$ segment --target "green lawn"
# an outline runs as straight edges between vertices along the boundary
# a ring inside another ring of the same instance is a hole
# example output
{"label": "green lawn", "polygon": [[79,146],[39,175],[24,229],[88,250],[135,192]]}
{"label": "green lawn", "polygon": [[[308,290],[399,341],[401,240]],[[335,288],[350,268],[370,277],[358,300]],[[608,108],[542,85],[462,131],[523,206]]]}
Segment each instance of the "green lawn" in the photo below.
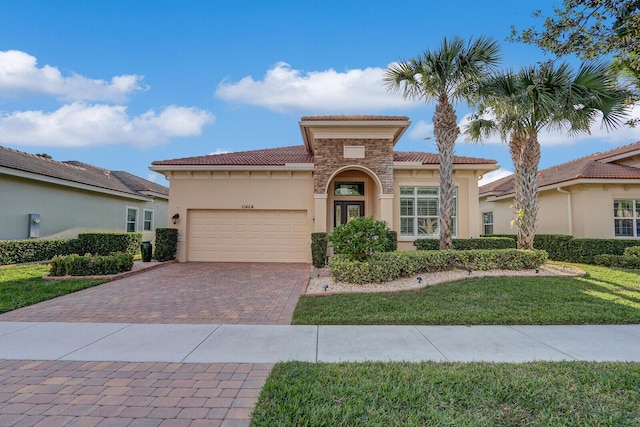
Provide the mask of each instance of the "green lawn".
{"label": "green lawn", "polygon": [[0,313],[6,312],[87,288],[107,282],[106,280],[100,279],[45,280],[41,277],[49,272],[49,264],[33,264],[11,267],[0,267]]}
{"label": "green lawn", "polygon": [[436,285],[418,291],[372,294],[345,294],[300,298],[293,317],[293,324],[342,324],[357,325],[372,324],[383,325],[394,324],[446,325],[515,324],[609,324],[640,323],[640,272],[585,265],[579,265],[588,273],[586,277],[529,277],[501,278],[491,277],[471,279],[453,283]]}
{"label": "green lawn", "polygon": [[640,426],[640,363],[541,362],[522,364],[458,363],[351,363],[333,364],[288,362],[277,364],[266,382],[252,417],[251,426],[535,426]]}

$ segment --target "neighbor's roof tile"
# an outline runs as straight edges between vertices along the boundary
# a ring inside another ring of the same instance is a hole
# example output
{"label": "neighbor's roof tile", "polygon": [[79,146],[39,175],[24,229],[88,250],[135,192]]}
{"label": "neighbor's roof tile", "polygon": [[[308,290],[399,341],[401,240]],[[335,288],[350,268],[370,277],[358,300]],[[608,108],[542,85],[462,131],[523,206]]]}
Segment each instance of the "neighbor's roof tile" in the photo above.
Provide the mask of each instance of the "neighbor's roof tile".
{"label": "neighbor's roof tile", "polygon": [[0,167],[7,168],[71,182],[80,183],[95,187],[126,193],[145,196],[144,191],[148,191],[168,195],[168,188],[122,171],[111,171],[76,161],[58,161],[0,146]]}
{"label": "neighbor's roof tile", "polygon": [[[640,168],[613,163],[608,163],[609,159],[622,155],[640,150],[640,141],[604,152],[594,154],[544,169],[539,171],[538,186],[542,187],[580,179],[640,179]],[[511,175],[480,187],[479,195],[508,195],[514,191],[514,176]]]}

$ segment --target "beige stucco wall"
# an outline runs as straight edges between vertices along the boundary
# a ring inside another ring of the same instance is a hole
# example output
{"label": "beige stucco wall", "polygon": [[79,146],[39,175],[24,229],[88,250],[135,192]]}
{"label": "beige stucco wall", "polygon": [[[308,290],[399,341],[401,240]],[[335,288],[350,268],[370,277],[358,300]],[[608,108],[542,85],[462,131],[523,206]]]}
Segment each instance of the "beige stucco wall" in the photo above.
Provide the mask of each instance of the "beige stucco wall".
{"label": "beige stucco wall", "polygon": [[309,238],[314,229],[314,216],[315,208],[313,188],[313,177],[311,171],[223,171],[199,172],[173,172],[170,181],[170,202],[168,214],[169,218],[177,213],[181,216],[175,226],[179,232],[179,237],[177,259],[182,262],[187,260],[187,245],[189,209],[241,209],[249,207],[255,210],[303,210],[307,212],[307,225]]}
{"label": "beige stucco wall", "polygon": [[[76,237],[79,232],[93,232],[97,231],[114,232],[126,232],[126,208],[130,207],[138,209],[138,231],[143,232],[142,217],[144,209],[154,210],[154,229],[167,226],[167,210],[168,202],[164,199],[157,199],[153,202],[148,202],[114,196],[6,175],[0,175],[0,198],[2,207],[0,211],[0,240],[18,240],[28,238],[28,215],[32,213],[40,214],[41,218],[39,238],[67,238]],[[154,233],[143,233],[143,240],[154,240]]]}
{"label": "beige stucco wall", "polygon": [[[577,238],[614,238],[613,202],[617,199],[626,200],[631,199],[640,200],[640,185],[610,184],[581,184],[564,187],[560,190],[570,192],[570,195],[560,192],[555,188],[543,191],[539,195],[539,208],[537,234],[570,234]],[[509,223],[514,217],[513,210],[508,207],[514,203],[512,199],[489,202],[484,197],[480,204],[481,212],[493,211],[494,215],[494,234],[515,234],[515,229],[511,228]]]}
{"label": "beige stucco wall", "polygon": [[[457,230],[456,238],[467,238],[478,237],[480,210],[478,200],[478,177],[476,171],[466,170],[456,170],[454,174],[454,184],[457,188],[458,207]],[[393,230],[399,230],[400,226],[399,214],[400,210],[399,194],[401,186],[418,186],[439,187],[439,172],[435,169],[409,170],[396,170],[394,176],[394,192],[393,209],[394,213]],[[398,250],[415,250],[413,243],[416,237],[405,237],[398,235]]]}

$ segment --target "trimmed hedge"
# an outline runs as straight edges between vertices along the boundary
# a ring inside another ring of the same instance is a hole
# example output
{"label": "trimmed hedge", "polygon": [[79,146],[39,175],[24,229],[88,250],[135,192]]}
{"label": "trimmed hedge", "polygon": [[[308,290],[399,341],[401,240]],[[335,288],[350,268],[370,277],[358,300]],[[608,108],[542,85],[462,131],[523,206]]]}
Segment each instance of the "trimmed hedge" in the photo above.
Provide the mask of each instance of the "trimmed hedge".
{"label": "trimmed hedge", "polygon": [[546,262],[548,258],[546,251],[533,250],[499,249],[500,250],[432,251],[411,251],[376,253],[367,260],[363,262],[354,261],[343,255],[335,255],[330,258],[329,263],[330,272],[334,280],[344,282],[360,284],[365,283],[381,283],[416,274],[461,269],[481,270],[498,269],[518,270],[535,268]]}
{"label": "trimmed hedge", "polygon": [[627,257],[635,257],[640,258],[640,246],[631,246],[626,248],[625,247],[623,255]]}
{"label": "trimmed hedge", "polygon": [[574,239],[568,242],[568,258],[566,261],[589,264],[594,264],[596,255],[623,255],[625,248],[639,245],[637,240],[598,239]]}
{"label": "trimmed hedge", "polygon": [[55,255],[65,255],[75,253],[81,248],[77,239],[49,239],[33,240],[20,240],[0,241],[0,265],[34,262],[52,259]]}
{"label": "trimmed hedge", "polygon": [[51,260],[56,255],[82,254],[89,253],[99,255],[107,255],[117,252],[123,252],[134,254],[139,252],[142,239],[142,233],[81,233],[77,239],[36,239],[22,240],[0,241],[0,265],[23,263]]}
{"label": "trimmed hedge", "polygon": [[393,252],[397,250],[398,244],[397,236],[397,232],[392,230],[387,230],[387,239],[383,248],[383,252]]}
{"label": "trimmed hedge", "polygon": [[86,254],[87,255],[79,255],[75,254],[64,256],[55,256],[52,261],[49,273],[52,276],[80,276],[103,275],[116,274],[132,270],[133,264],[133,255],[129,253],[119,252],[107,256]]}
{"label": "trimmed hedge", "polygon": [[317,268],[324,268],[326,261],[327,249],[328,245],[327,232],[317,232],[311,234],[311,240],[312,262],[313,266]]}
{"label": "trimmed hedge", "polygon": [[596,265],[600,265],[608,267],[613,267],[631,269],[640,269],[640,258],[634,256],[614,255],[609,255],[606,254],[602,255],[598,255],[594,256],[594,262]]}
{"label": "trimmed hedge", "polygon": [[177,250],[178,230],[174,228],[157,228],[155,231],[156,235],[155,242],[154,258],[158,261],[164,262],[175,259]]}
{"label": "trimmed hedge", "polygon": [[135,255],[140,251],[140,245],[142,241],[142,233],[136,232],[124,232],[120,233],[82,233],[78,235],[81,251],[77,253],[90,253],[96,255],[109,255],[116,252],[123,252]]}
{"label": "trimmed hedge", "polygon": [[[508,237],[480,237],[482,238],[470,239],[452,239],[452,248],[456,250],[469,250],[492,249],[515,249],[515,240]],[[439,250],[439,239],[418,239],[414,241],[414,246],[419,250]]]}
{"label": "trimmed hedge", "polygon": [[[537,234],[534,239],[534,248],[547,251],[550,260],[591,264],[595,263],[595,257],[599,255],[623,255],[625,248],[639,245],[639,239],[601,239],[579,238],[575,239],[571,236],[567,235],[553,234]],[[491,236],[507,237],[516,240],[516,235],[493,235]]]}

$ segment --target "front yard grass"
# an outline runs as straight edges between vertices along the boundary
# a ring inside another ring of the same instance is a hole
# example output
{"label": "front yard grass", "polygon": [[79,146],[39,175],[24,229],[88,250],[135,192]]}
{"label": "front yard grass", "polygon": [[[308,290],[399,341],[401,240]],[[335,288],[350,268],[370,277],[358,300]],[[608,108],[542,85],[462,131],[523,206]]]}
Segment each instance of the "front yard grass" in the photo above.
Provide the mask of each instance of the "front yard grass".
{"label": "front yard grass", "polygon": [[101,279],[46,280],[41,277],[49,272],[49,264],[32,264],[28,265],[5,267],[0,267],[0,313],[3,313],[80,290],[101,284],[108,280]]}
{"label": "front yard grass", "polygon": [[640,363],[541,362],[521,364],[459,363],[379,363],[375,362],[334,364],[289,362],[276,364],[265,384],[252,417],[251,426],[300,426],[304,425],[351,426],[424,426],[428,425],[451,426],[586,426],[640,426]]}
{"label": "front yard grass", "polygon": [[299,325],[335,324],[354,325],[484,325],[499,324],[503,325],[522,324],[528,325],[569,324],[627,324],[640,323],[640,272],[587,265],[578,265],[587,272],[587,277],[485,277],[432,286],[417,291],[371,294],[347,294],[300,298],[291,323]]}

